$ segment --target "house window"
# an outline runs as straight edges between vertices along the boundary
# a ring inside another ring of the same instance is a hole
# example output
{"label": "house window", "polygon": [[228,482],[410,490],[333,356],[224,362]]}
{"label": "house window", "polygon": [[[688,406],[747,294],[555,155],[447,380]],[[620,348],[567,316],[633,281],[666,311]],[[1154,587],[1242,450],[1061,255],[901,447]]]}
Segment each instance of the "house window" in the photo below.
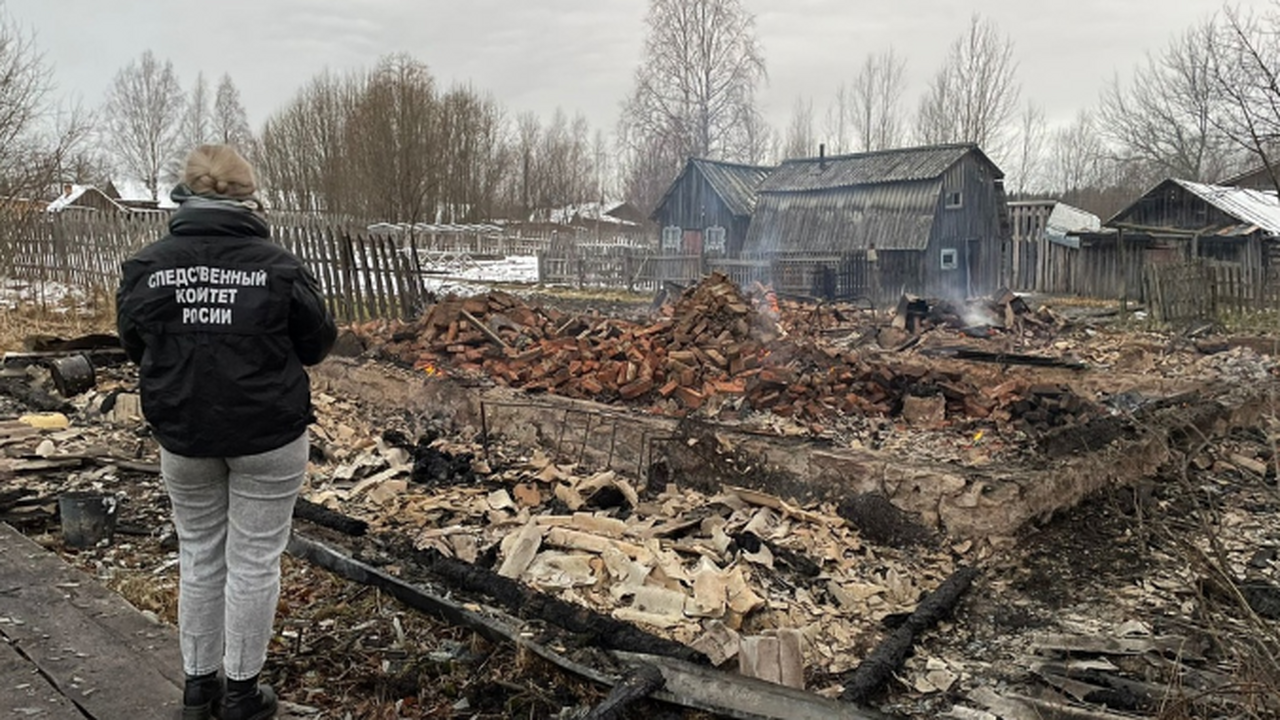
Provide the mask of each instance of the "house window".
{"label": "house window", "polygon": [[704,251],[724,253],[726,250],[726,233],[725,228],[718,226],[714,226],[706,229],[704,241]]}
{"label": "house window", "polygon": [[953,208],[961,208],[963,205],[963,197],[962,192],[957,191],[946,192],[945,201],[945,207],[950,209]]}
{"label": "house window", "polygon": [[958,268],[958,253],[956,249],[951,248],[941,249],[941,261],[940,266],[942,270],[953,270]]}
{"label": "house window", "polygon": [[664,251],[676,251],[681,247],[682,229],[677,226],[668,226],[663,228],[661,246]]}

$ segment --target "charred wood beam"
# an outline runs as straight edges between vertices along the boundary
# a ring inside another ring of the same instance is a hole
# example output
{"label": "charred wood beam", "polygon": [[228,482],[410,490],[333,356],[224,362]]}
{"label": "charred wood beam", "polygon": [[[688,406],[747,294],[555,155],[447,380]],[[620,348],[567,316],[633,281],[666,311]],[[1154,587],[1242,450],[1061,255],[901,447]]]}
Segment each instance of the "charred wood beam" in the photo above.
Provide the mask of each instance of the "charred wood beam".
{"label": "charred wood beam", "polygon": [[6,511],[16,506],[27,497],[34,494],[33,490],[26,488],[18,488],[13,490],[0,491],[0,512]]}
{"label": "charred wood beam", "polygon": [[1079,362],[1061,358],[1013,353],[990,352],[965,348],[935,348],[937,349],[922,350],[921,354],[951,357],[956,359],[983,362],[989,362],[1007,365],[1022,365],[1040,367],[1056,367],[1079,370],[1086,369],[1085,365]]}
{"label": "charred wood beam", "polygon": [[660,670],[651,664],[639,664],[619,680],[605,698],[585,716],[583,720],[617,720],[628,707],[638,701],[650,696],[665,685],[665,680]]}
{"label": "charred wood beam", "polygon": [[926,597],[898,628],[889,636],[856,668],[842,678],[845,688],[840,699],[850,702],[864,702],[884,685],[906,658],[919,635],[947,616],[967,590],[978,573],[976,568],[962,566]]}
{"label": "charred wood beam", "polygon": [[368,529],[368,522],[335,511],[318,504],[299,497],[294,506],[293,517],[301,519],[356,537],[365,535]]}
{"label": "charred wood beam", "polygon": [[606,648],[676,658],[690,662],[708,663],[704,655],[682,644],[651,634],[631,624],[537,591],[525,584],[482,567],[444,556],[435,550],[414,551],[415,558],[423,564],[425,570],[453,587],[485,596],[507,611],[521,618],[536,618],[553,624],[591,644]]}

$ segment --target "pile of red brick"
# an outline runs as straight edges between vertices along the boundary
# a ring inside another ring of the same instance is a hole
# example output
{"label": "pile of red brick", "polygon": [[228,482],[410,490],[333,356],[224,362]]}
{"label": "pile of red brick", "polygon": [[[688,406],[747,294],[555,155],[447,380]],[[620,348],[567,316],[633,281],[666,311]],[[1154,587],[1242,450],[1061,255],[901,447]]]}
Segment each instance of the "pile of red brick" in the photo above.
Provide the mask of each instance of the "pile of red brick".
{"label": "pile of red brick", "polygon": [[869,363],[825,341],[820,331],[852,319],[833,309],[775,300],[765,291],[749,297],[723,275],[714,274],[662,309],[659,320],[646,324],[596,316],[568,315],[552,309],[531,307],[504,292],[438,302],[415,326],[400,329],[382,349],[416,367],[489,378],[500,384],[576,398],[647,405],[657,412],[680,415],[692,412],[767,411],[809,422],[820,422],[841,414],[893,415],[900,411],[905,395],[931,391],[946,398],[948,416],[983,417],[1018,398],[990,398],[960,375],[917,364]]}

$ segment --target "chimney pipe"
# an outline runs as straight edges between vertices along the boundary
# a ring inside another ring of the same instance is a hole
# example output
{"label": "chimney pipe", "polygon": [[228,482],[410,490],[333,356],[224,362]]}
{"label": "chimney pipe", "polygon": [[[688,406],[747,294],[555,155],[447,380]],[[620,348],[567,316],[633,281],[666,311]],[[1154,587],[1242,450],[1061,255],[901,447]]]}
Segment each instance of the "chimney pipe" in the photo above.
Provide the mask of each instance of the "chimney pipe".
{"label": "chimney pipe", "polygon": [[819,159],[820,161],[819,166],[821,170],[825,170],[827,166],[825,155],[825,143],[821,143],[819,146]]}

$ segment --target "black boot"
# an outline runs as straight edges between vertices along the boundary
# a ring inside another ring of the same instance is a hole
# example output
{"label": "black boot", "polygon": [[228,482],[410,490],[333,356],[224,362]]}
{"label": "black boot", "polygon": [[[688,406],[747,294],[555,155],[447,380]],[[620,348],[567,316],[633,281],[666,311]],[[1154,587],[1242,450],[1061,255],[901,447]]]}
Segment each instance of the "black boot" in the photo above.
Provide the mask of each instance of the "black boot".
{"label": "black boot", "polygon": [[215,672],[201,676],[187,676],[184,684],[182,720],[209,720],[220,715],[221,700],[224,692],[222,683]]}
{"label": "black boot", "polygon": [[257,676],[247,680],[234,680],[228,679],[226,695],[223,701],[221,720],[266,720],[275,716],[277,708],[277,697],[269,685],[259,685]]}

